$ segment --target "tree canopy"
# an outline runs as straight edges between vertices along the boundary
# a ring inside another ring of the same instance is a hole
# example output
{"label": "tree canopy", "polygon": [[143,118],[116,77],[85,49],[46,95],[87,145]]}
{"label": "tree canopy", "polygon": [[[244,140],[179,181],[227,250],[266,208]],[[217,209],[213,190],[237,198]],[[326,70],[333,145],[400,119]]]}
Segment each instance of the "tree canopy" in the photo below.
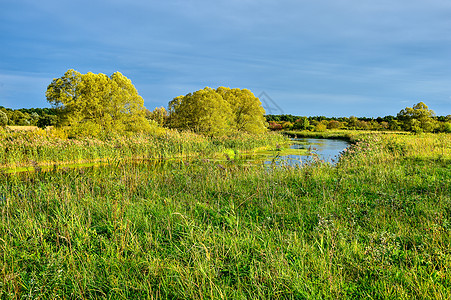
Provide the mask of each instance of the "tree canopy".
{"label": "tree canopy", "polygon": [[86,74],[82,74],[74,70],[70,69],[60,78],[54,79],[47,89],[46,94],[47,100],[58,110],[58,125],[67,125],[83,134],[89,134],[94,135],[104,131],[114,131],[118,132],[143,130],[149,126],[145,116],[146,109],[145,109],[143,100],[130,80],[119,72],[114,73],[109,77],[103,73],[95,74],[90,72]]}
{"label": "tree canopy", "polygon": [[8,123],[8,118],[6,113],[0,110],[0,127],[3,127],[7,125]]}
{"label": "tree canopy", "polygon": [[244,131],[254,133],[263,133],[266,129],[266,125],[265,127],[266,120],[264,116],[265,112],[259,99],[253,95],[251,91],[247,89],[240,89],[236,88],[232,89],[224,87],[218,87],[216,90],[230,106],[233,114],[233,119],[232,123],[234,128],[239,131]]}
{"label": "tree canopy", "polygon": [[423,102],[419,102],[412,107],[407,107],[399,112],[397,115],[398,119],[403,123],[405,130],[419,132],[430,132],[434,130],[436,126],[435,121],[432,117],[435,117],[435,112],[429,109],[427,105]]}
{"label": "tree canopy", "polygon": [[208,87],[192,93],[174,98],[169,104],[169,126],[174,128],[191,130],[201,133],[211,135],[226,134],[235,131],[241,131],[253,133],[260,133],[266,130],[265,123],[264,110],[261,106],[261,102],[248,89],[232,89],[224,87],[220,87],[215,90]]}

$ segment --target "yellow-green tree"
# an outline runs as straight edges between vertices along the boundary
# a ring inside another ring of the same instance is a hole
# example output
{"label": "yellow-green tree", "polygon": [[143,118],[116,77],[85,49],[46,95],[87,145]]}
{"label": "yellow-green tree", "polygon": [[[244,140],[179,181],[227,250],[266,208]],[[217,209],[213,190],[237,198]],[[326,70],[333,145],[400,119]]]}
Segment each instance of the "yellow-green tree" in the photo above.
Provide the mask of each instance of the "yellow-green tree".
{"label": "yellow-green tree", "polygon": [[253,133],[261,133],[266,131],[266,120],[264,116],[265,112],[261,105],[260,100],[256,97],[247,89],[232,89],[224,87],[220,87],[215,90],[207,87],[196,92],[174,98],[169,104],[169,108],[168,125],[173,128],[188,130],[192,130],[196,132],[210,135],[227,134],[236,131],[241,131]]}
{"label": "yellow-green tree", "polygon": [[96,135],[102,132],[117,132],[146,130],[149,125],[145,117],[145,112],[144,101],[128,78],[118,72],[115,73],[109,77],[104,74],[95,74],[90,72],[85,75],[71,69],[66,72],[61,78],[54,79],[47,89],[46,96],[48,101],[59,110],[59,118],[58,125],[69,125],[74,133],[81,134]]}
{"label": "yellow-green tree", "polygon": [[151,111],[146,110],[146,118],[154,121],[161,126],[165,126],[168,118],[168,113],[164,107],[158,107]]}
{"label": "yellow-green tree", "polygon": [[419,102],[412,107],[407,107],[399,112],[397,115],[398,119],[402,122],[405,130],[417,132],[429,132],[433,131],[436,127],[436,121],[432,118],[435,116],[435,112],[429,109],[427,105],[423,102]]}
{"label": "yellow-green tree", "polygon": [[210,135],[220,135],[229,133],[232,127],[233,118],[232,111],[229,104],[213,89],[207,87],[194,93],[190,93],[184,96],[180,96],[173,99],[169,104],[170,127],[187,130],[192,130],[195,132]]}
{"label": "yellow-green tree", "polygon": [[236,88],[232,89],[225,87],[220,87],[215,90],[216,92],[221,95],[224,100],[228,102],[232,110],[234,117],[232,124],[236,130],[254,133],[261,133],[266,131],[266,126],[265,111],[261,105],[260,101],[249,89],[240,89]]}

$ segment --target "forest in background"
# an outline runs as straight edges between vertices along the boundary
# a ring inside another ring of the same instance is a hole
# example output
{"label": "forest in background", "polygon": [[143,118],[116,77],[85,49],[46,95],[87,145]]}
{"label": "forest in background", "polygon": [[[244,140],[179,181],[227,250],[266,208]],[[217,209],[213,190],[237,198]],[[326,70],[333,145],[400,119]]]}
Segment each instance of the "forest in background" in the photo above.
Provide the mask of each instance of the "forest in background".
{"label": "forest in background", "polygon": [[53,79],[46,91],[45,95],[52,108],[11,109],[0,106],[0,126],[36,126],[40,128],[54,126],[64,132],[68,137],[87,136],[97,137],[112,133],[119,134],[137,132],[151,132],[172,129],[197,133],[209,136],[225,136],[240,132],[256,134],[263,133],[268,129],[273,131],[284,130],[305,130],[321,132],[331,129],[388,131],[431,132],[451,132],[451,116],[437,116],[423,101],[401,110],[397,115],[374,118],[359,117],[332,117],[318,116],[312,117],[288,115],[266,115],[259,99],[248,89],[221,87],[214,89],[207,87],[197,91],[176,97],[168,103],[168,108],[158,107],[150,112],[144,105],[144,101],[130,80],[118,71],[111,75],[90,73],[82,74],[70,68],[62,77]]}
{"label": "forest in background", "polygon": [[[359,117],[352,116],[350,117],[302,116],[287,114],[282,115],[265,115],[268,128],[275,131],[282,130],[306,130],[323,131],[329,129],[369,130],[386,131],[384,130],[399,131],[412,131],[411,128],[402,117],[391,115],[377,118]],[[53,108],[29,108],[13,109],[0,106],[0,111],[6,115],[6,121],[4,125],[15,126],[35,126],[42,128],[56,125],[57,121],[57,109]],[[431,116],[432,124],[431,130],[425,130],[429,132],[451,132],[451,115],[445,116]],[[162,108],[158,108],[152,111],[146,109],[146,119],[159,121],[157,112]],[[163,114],[162,118],[165,118]]]}

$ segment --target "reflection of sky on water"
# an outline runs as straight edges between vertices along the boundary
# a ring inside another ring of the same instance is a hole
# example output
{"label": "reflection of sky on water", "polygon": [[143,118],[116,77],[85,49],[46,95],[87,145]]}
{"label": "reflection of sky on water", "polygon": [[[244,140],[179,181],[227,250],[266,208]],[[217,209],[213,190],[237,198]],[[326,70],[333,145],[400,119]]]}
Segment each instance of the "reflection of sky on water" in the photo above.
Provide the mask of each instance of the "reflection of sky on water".
{"label": "reflection of sky on water", "polygon": [[[314,161],[317,159],[327,161],[325,162],[333,163],[337,161],[339,153],[349,146],[349,142],[341,140],[331,139],[296,138],[298,139],[293,139],[296,143],[289,148],[296,149],[309,149],[313,155],[303,156],[305,155],[290,155],[282,156],[278,157],[275,163],[278,164],[284,164],[292,166],[301,165],[304,163]],[[268,164],[272,163],[272,161],[267,161],[264,163]]]}

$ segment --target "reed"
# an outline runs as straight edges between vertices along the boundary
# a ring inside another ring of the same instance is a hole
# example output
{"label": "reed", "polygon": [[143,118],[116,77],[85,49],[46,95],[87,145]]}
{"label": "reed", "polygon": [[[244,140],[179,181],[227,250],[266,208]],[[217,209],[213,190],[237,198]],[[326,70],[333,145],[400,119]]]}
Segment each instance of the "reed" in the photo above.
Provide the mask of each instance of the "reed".
{"label": "reed", "polygon": [[189,132],[167,131],[155,134],[111,135],[100,139],[85,137],[74,139],[69,139],[58,131],[49,131],[37,129],[32,131],[5,131],[0,128],[0,168],[11,169],[36,165],[45,166],[125,159],[155,159],[184,158],[195,155],[206,156],[211,156],[229,149],[236,151],[248,151],[260,147],[272,147],[280,143],[286,143],[287,139],[277,134],[264,134],[260,135],[240,134],[228,137],[207,137]]}

